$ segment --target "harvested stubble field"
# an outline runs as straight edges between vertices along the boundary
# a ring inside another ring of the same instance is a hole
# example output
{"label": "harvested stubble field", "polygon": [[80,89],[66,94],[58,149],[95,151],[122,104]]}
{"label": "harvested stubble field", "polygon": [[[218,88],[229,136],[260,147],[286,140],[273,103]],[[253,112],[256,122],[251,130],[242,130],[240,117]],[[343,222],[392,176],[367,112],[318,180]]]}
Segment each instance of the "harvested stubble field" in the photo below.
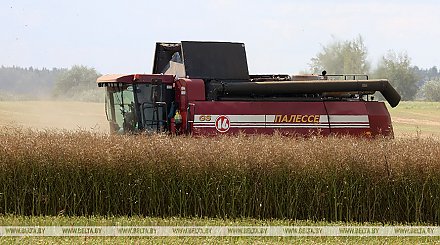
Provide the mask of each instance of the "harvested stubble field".
{"label": "harvested stubble field", "polygon": [[410,101],[402,101],[397,107],[393,108],[388,108],[392,119],[394,131],[396,137],[404,137],[411,136],[424,137],[429,136],[440,137],[440,102],[432,102]]}
{"label": "harvested stubble field", "polygon": [[99,215],[167,217],[202,217],[312,220],[318,221],[392,222],[421,222],[435,224],[440,224],[440,141],[430,138],[379,139],[329,138],[314,137],[306,139],[275,136],[248,136],[201,138],[138,135],[124,136],[109,136],[105,134],[80,131],[35,131],[19,128],[1,128],[0,137],[0,214],[29,215],[61,215],[77,216]]}

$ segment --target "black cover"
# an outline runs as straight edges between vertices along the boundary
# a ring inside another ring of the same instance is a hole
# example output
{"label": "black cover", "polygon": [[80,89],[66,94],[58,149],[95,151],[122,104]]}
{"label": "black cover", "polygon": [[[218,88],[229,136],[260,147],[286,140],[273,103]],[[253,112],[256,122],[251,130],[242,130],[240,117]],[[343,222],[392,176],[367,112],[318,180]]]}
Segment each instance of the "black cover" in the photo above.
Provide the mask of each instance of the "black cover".
{"label": "black cover", "polygon": [[384,79],[378,80],[322,80],[300,81],[266,81],[262,82],[218,81],[212,81],[207,85],[208,97],[214,100],[218,97],[227,96],[243,97],[248,96],[276,96],[280,95],[289,96],[293,96],[296,94],[309,94],[329,92],[372,92],[379,91],[389,103],[393,107],[397,106],[402,98],[395,89],[390,84],[388,80]]}
{"label": "black cover", "polygon": [[190,78],[210,79],[241,80],[249,79],[249,75],[245,50],[244,43],[217,42],[205,42],[183,41],[181,43],[186,75]]}

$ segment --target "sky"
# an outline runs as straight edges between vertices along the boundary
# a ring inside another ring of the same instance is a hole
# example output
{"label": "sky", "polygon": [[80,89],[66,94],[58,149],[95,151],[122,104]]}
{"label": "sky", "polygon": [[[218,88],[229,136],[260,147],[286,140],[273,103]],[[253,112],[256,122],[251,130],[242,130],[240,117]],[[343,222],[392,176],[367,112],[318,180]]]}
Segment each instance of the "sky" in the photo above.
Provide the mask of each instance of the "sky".
{"label": "sky", "polygon": [[0,37],[0,65],[42,68],[67,68],[73,65],[84,65],[95,68],[101,74],[116,73],[151,73],[155,42],[204,41],[225,41],[245,43],[250,74],[292,74],[307,70],[311,59],[317,55],[325,45],[335,41],[352,40],[362,35],[369,54],[369,61],[374,65],[390,50],[397,52],[406,52],[412,60],[412,64],[423,68],[440,67],[440,13],[440,1],[432,0],[420,0],[416,1],[402,0],[377,1],[337,0],[332,1],[316,0],[300,1],[274,0],[270,1],[256,0],[235,1],[231,0],[206,0],[202,1],[190,0],[168,0],[158,1],[136,0],[117,1],[113,0],[79,0],[71,1],[49,0],[0,0],[0,27],[3,33]]}

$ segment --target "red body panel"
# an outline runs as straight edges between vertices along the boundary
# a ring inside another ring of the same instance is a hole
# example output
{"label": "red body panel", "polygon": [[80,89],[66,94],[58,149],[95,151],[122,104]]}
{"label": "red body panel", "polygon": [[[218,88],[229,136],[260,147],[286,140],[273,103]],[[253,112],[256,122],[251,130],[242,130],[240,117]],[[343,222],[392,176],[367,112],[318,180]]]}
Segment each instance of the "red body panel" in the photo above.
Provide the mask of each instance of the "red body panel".
{"label": "red body panel", "polygon": [[361,101],[353,101],[349,102],[343,101],[326,101],[325,104],[327,110],[330,126],[330,130],[332,134],[343,135],[349,134],[352,135],[369,135],[371,131],[370,128],[370,124],[367,110],[365,106],[365,102]]}
{"label": "red body panel", "polygon": [[[330,133],[327,118],[327,114],[323,102],[236,102],[214,101],[212,102],[194,102],[194,112],[190,113],[194,116],[194,121],[192,125],[192,132],[196,135],[207,135],[217,134],[221,132],[231,134],[242,132],[252,134],[270,134],[278,131],[284,134],[296,134],[307,135],[320,133],[326,135]],[[216,121],[219,116],[225,116],[229,122],[229,126],[226,131]]]}
{"label": "red body panel", "polygon": [[191,132],[196,135],[235,134],[240,132],[248,134],[271,134],[277,131],[283,134],[290,135],[308,135],[315,134],[328,135],[328,134],[366,136],[373,136],[378,134],[387,135],[392,135],[390,118],[386,109],[382,102],[366,102],[360,101],[344,102],[340,101],[324,102],[256,102],[214,101],[210,102],[206,101],[194,101],[191,110],[193,117],[190,121]]}
{"label": "red body panel", "polygon": [[368,113],[370,121],[370,125],[372,132],[373,135],[386,135],[393,136],[393,129],[390,115],[384,103],[382,102],[365,102],[365,103]]}
{"label": "red body panel", "polygon": [[[204,81],[200,79],[178,79],[175,84],[175,100],[178,104],[181,115],[184,122],[188,121],[187,117],[187,113],[188,107],[191,107],[193,101],[205,100],[205,90]],[[188,124],[182,124],[182,130],[188,132],[190,129],[187,128]]]}

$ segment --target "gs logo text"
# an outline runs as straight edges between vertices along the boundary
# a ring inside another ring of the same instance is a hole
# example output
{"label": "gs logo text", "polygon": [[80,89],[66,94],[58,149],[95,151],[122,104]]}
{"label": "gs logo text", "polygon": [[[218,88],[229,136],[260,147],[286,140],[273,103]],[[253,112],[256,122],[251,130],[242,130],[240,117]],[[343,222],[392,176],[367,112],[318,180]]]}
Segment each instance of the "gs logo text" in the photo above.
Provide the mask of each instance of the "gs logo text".
{"label": "gs logo text", "polygon": [[200,115],[199,117],[199,121],[211,121],[212,117],[211,119],[211,115]]}

